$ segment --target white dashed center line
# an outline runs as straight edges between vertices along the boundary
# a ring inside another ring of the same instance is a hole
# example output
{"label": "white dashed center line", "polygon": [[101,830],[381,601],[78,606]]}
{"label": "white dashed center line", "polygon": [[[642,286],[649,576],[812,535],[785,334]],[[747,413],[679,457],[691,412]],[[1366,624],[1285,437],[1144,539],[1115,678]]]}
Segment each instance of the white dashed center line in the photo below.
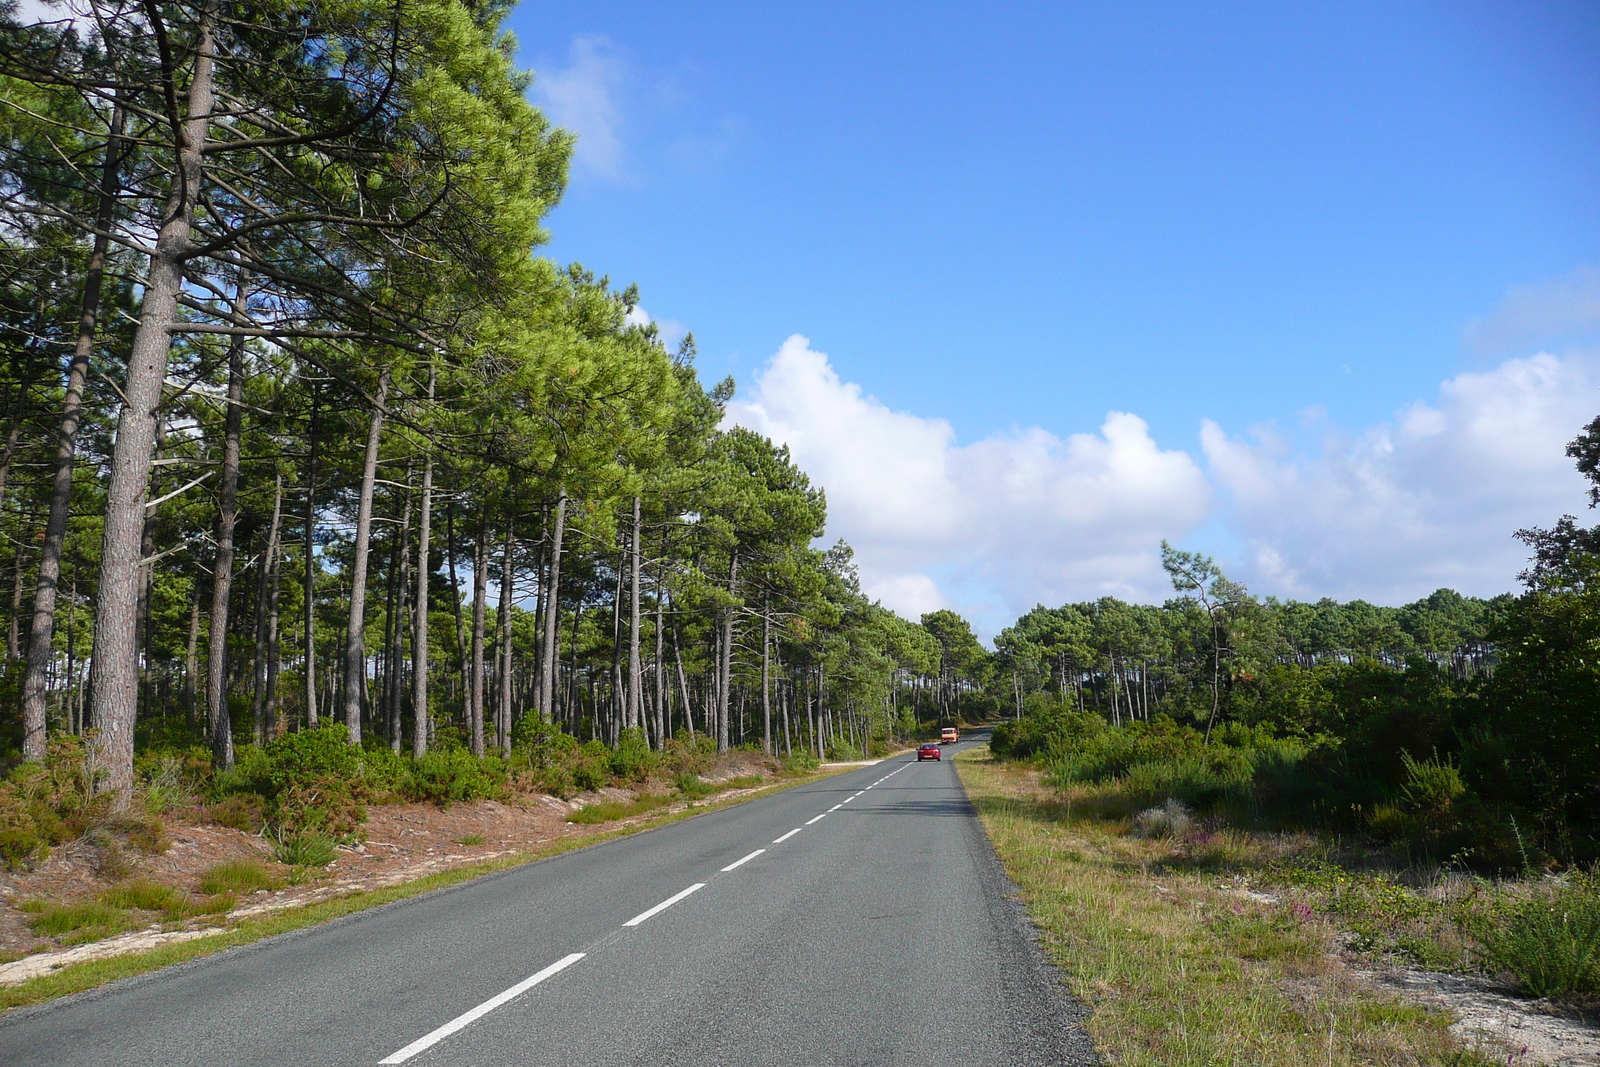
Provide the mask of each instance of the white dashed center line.
{"label": "white dashed center line", "polygon": [[696,883],[629,920],[622,925],[629,927],[637,926],[704,887],[705,883]]}
{"label": "white dashed center line", "polygon": [[379,1062],[384,1065],[400,1064],[467,1026],[535,986],[584,958],[585,953],[572,953],[415,1041]]}
{"label": "white dashed center line", "polygon": [[827,813],[825,812],[814,817],[806,822],[804,825],[811,825],[823,818],[825,818]]}
{"label": "white dashed center line", "polygon": [[776,839],[771,843],[776,844],[781,843],[793,836],[801,831],[801,828],[795,828]]}
{"label": "white dashed center line", "polygon": [[764,853],[766,849],[757,849],[731,864],[720,870],[725,873],[735,869],[752,859]]}

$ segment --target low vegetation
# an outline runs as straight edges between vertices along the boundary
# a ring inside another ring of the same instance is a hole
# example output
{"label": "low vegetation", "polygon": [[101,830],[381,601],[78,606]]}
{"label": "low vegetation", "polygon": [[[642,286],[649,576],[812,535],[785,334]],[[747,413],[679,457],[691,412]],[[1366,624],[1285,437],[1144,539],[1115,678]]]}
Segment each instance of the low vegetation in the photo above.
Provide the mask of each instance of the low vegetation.
{"label": "low vegetation", "polygon": [[1447,1015],[1375,992],[1351,973],[1338,954],[1344,932],[1355,918],[1390,940],[1417,927],[1411,902],[1432,899],[1407,888],[1401,906],[1392,881],[1380,875],[1349,876],[1344,897],[1295,879],[1294,871],[1325,871],[1324,846],[1309,835],[1253,833],[1221,826],[1216,820],[1175,818],[1181,807],[1141,808],[1142,799],[1115,785],[1080,783],[1058,789],[1035,766],[991,760],[980,751],[957,758],[956,765],[994,844],[1074,993],[1093,1009],[1086,1023],[1099,1049],[1126,1067],[1233,1064],[1301,1066],[1305,1064],[1487,1064],[1507,1062],[1504,1050],[1468,1047],[1450,1035]]}

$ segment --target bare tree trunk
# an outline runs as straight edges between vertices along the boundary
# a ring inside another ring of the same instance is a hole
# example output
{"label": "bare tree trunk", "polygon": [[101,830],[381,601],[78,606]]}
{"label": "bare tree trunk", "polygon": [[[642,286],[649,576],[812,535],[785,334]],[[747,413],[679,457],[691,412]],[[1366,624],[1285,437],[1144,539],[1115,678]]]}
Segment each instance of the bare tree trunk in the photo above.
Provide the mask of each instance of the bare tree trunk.
{"label": "bare tree trunk", "polygon": [[771,713],[769,652],[770,646],[770,613],[764,609],[762,619],[763,623],[762,668],[761,680],[762,690],[763,725],[763,750],[769,753],[772,751],[771,736],[772,717]]}
{"label": "bare tree trunk", "polygon": [[23,685],[24,759],[42,760],[45,752],[46,673],[53,651],[53,628],[65,535],[70,515],[70,500],[77,439],[82,417],[82,396],[92,354],[109,245],[109,230],[114,216],[125,116],[119,97],[113,110],[101,173],[95,225],[96,232],[86,274],[75,347],[69,366],[54,460],[49,510],[37,576],[29,639],[28,662]]}
{"label": "bare tree trunk", "polygon": [[623,722],[625,711],[622,673],[620,663],[620,639],[622,595],[626,562],[623,556],[618,562],[613,602],[613,636],[610,675],[611,698],[608,702],[611,709],[608,719],[608,740],[614,742]]}
{"label": "bare tree trunk", "polygon": [[[245,346],[243,337],[234,337],[229,344],[229,370],[219,505],[216,523],[216,550],[213,569],[213,588],[209,633],[207,692],[214,766],[226,770],[234,765],[234,752],[231,717],[226,691],[228,622],[232,589],[235,527],[237,523]],[[236,282],[234,301],[235,314],[242,314],[246,300],[247,279],[242,277]]]}
{"label": "bare tree trunk", "polygon": [[264,687],[265,695],[264,719],[272,726],[273,737],[280,736],[285,732],[286,723],[282,721],[277,691],[278,679],[280,668],[280,599],[282,568],[282,551],[274,551],[269,583],[267,631],[266,635],[267,655],[267,667]]}
{"label": "bare tree trunk", "polygon": [[413,470],[408,462],[407,487],[397,545],[398,557],[392,581],[394,592],[392,599],[393,624],[388,653],[388,674],[389,696],[387,705],[390,746],[392,751],[398,754],[402,746],[404,699],[404,619],[408,604],[410,557],[410,531],[412,504],[410,487]]}
{"label": "bare tree trunk", "polygon": [[664,657],[663,608],[661,590],[658,585],[656,600],[655,623],[655,657],[653,668],[655,687],[655,703],[657,747],[663,750],[670,730],[668,703],[668,688],[666,683]]}
{"label": "bare tree trunk", "polygon": [[203,149],[214,104],[215,21],[220,0],[205,0],[197,26],[196,60],[186,96],[188,116],[182,124],[172,188],[149,262],[139,321],[130,350],[123,392],[125,403],[120,416],[106,497],[92,665],[90,724],[99,731],[94,743],[94,763],[106,772],[100,790],[114,794],[116,807],[125,808],[131,793],[138,676],[137,613],[142,563],[140,548],[156,426],[171,345],[170,327],[177,321],[177,299],[183,284],[183,265],[204,168]]}
{"label": "bare tree trunk", "polygon": [[512,559],[514,540],[512,519],[508,513],[502,551],[500,601],[497,622],[497,627],[500,637],[498,692],[496,712],[496,743],[506,757],[510,755],[512,720],[512,602],[513,592]]}
{"label": "bare tree trunk", "polygon": [[679,682],[685,717],[686,726],[691,739],[695,738],[695,727],[691,701],[677,635],[676,627],[673,629],[673,645],[677,677]]}
{"label": "bare tree trunk", "polygon": [[[719,752],[726,752],[729,746],[729,724],[731,665],[734,623],[736,612],[731,604],[726,610],[721,638],[721,653],[720,674],[717,698],[718,716],[717,732]],[[730,598],[737,597],[738,554],[736,549],[730,554],[730,571],[728,589]]]}
{"label": "bare tree trunk", "polygon": [[255,742],[259,745],[267,741],[267,682],[270,671],[268,663],[272,649],[268,634],[268,603],[276,593],[274,581],[280,529],[283,481],[281,472],[275,475],[274,502],[266,544],[259,567],[255,632],[256,642],[253,666],[254,692],[252,702]]}
{"label": "bare tree trunk", "polygon": [[197,709],[198,641],[201,614],[199,581],[195,579],[191,593],[191,607],[186,648],[184,691],[184,699],[186,714],[186,724],[190,729],[194,728]]}
{"label": "bare tree trunk", "polygon": [[315,579],[317,568],[315,553],[315,490],[317,470],[318,420],[318,406],[319,396],[316,385],[311,383],[311,406],[308,424],[308,452],[304,517],[303,627],[304,691],[305,724],[308,729],[316,729],[319,724],[315,628]]}
{"label": "bare tree trunk", "polygon": [[464,710],[470,709],[470,681],[461,604],[462,599],[457,567],[457,546],[454,523],[455,513],[455,502],[451,500],[446,510],[446,552],[449,576],[452,592],[452,610],[454,621],[457,668]]}
{"label": "bare tree trunk", "polygon": [[369,426],[359,498],[351,576],[350,602],[345,652],[345,669],[344,716],[351,746],[360,746],[362,729],[361,712],[366,689],[365,609],[374,489],[386,400],[390,381],[387,365],[381,372],[373,407],[369,417]]}
{"label": "bare tree trunk", "polygon": [[487,546],[487,517],[485,513],[480,518],[474,550],[473,598],[471,644],[471,663],[472,675],[468,706],[468,713],[472,753],[480,757],[485,753],[483,719],[485,695],[485,624],[487,589],[487,575],[489,554]]}
{"label": "bare tree trunk", "polygon": [[640,650],[640,594],[642,522],[640,498],[635,494],[632,503],[632,525],[630,537],[630,621],[628,699],[628,723],[631,728],[643,726],[642,701],[642,683],[643,677]]}
{"label": "bare tree trunk", "polygon": [[792,747],[791,724],[789,712],[789,692],[791,687],[783,685],[780,681],[779,688],[779,699],[785,746],[785,757],[792,756]]}
{"label": "bare tree trunk", "polygon": [[[421,488],[419,520],[417,583],[415,597],[413,647],[412,651],[414,736],[413,741],[413,756],[419,759],[426,754],[429,740],[428,680],[429,660],[429,596],[431,513],[433,469],[433,458],[431,454],[425,459]],[[430,367],[428,395],[431,400],[435,391],[436,371]]]}
{"label": "bare tree trunk", "polygon": [[540,669],[539,692],[539,710],[546,718],[552,717],[555,690],[557,654],[556,642],[559,613],[559,602],[561,559],[567,501],[567,490],[563,487],[558,490],[551,535],[549,574],[549,591],[544,623],[545,627]]}

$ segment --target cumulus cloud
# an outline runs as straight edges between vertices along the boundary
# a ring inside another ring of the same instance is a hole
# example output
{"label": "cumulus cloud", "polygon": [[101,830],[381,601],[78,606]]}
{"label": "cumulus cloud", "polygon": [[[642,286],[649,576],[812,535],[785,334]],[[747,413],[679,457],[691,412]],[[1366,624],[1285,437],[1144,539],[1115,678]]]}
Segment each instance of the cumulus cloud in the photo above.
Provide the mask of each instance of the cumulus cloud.
{"label": "cumulus cloud", "polygon": [[1584,266],[1561,278],[1511,288],[1495,310],[1469,324],[1463,338],[1468,347],[1484,355],[1497,356],[1528,351],[1556,339],[1569,340],[1591,336],[1600,331],[1600,268]]}
{"label": "cumulus cloud", "polygon": [[1319,455],[1295,454],[1269,430],[1257,430],[1252,442],[1232,436],[1209,419],[1202,424],[1201,441],[1212,479],[1225,494],[1228,524],[1243,537],[1251,552],[1244,574],[1258,591],[1308,597],[1364,598],[1383,603],[1404,602],[1446,585],[1479,596],[1508,591],[1527,553],[1510,535],[1517,528],[1548,523],[1581,505],[1583,485],[1563,447],[1594,414],[1600,385],[1600,361],[1590,354],[1542,355],[1507,360],[1488,372],[1464,373],[1443,383],[1434,402],[1411,404],[1390,421],[1353,436],[1327,432]]}
{"label": "cumulus cloud", "polygon": [[1063,439],[1036,427],[961,445],[948,421],[894,411],[839,376],[825,354],[812,350],[806,337],[790,337],[756,379],[749,397],[731,403],[727,418],[789,445],[797,462],[828,492],[830,537],[844,537],[856,549],[865,591],[908,616],[950,605],[970,615],[989,633],[1040,601],[1050,603],[1111,593],[1127,597],[1160,597],[1163,583],[1155,552],[1161,538],[1181,538],[1206,518],[1212,506],[1212,492],[1199,466],[1185,452],[1160,449],[1137,415],[1110,412],[1097,433],[1074,434]]}
{"label": "cumulus cloud", "polygon": [[575,38],[567,67],[542,72],[533,87],[533,99],[553,123],[577,134],[574,162],[603,178],[617,182],[626,179],[626,156],[622,133],[624,122],[618,98],[627,75],[627,64],[621,52],[603,35],[588,35]]}
{"label": "cumulus cloud", "polygon": [[656,327],[658,336],[669,351],[675,348],[688,332],[687,327],[680,321],[653,316],[641,306],[635,305],[628,313],[625,320],[629,325],[644,326],[653,323]]}

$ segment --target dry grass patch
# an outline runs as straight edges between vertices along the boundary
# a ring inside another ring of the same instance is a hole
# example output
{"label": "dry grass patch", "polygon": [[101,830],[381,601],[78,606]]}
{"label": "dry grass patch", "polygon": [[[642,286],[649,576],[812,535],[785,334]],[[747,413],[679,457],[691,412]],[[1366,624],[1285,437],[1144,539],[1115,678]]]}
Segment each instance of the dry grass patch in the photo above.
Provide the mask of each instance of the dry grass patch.
{"label": "dry grass patch", "polygon": [[1476,1064],[1500,1062],[1458,1043],[1448,1032],[1448,1015],[1374,992],[1349,974],[1332,950],[1335,929],[1312,908],[1251,890],[1228,872],[1261,864],[1303,845],[1294,839],[1204,830],[1185,841],[1132,834],[1139,810],[1083,787],[1063,794],[1041,785],[1037,770],[993,761],[980,749],[957,757],[956,767],[991,839],[1074,992],[1094,1009],[1087,1025],[1099,1049],[1114,1063],[1147,1067]]}

